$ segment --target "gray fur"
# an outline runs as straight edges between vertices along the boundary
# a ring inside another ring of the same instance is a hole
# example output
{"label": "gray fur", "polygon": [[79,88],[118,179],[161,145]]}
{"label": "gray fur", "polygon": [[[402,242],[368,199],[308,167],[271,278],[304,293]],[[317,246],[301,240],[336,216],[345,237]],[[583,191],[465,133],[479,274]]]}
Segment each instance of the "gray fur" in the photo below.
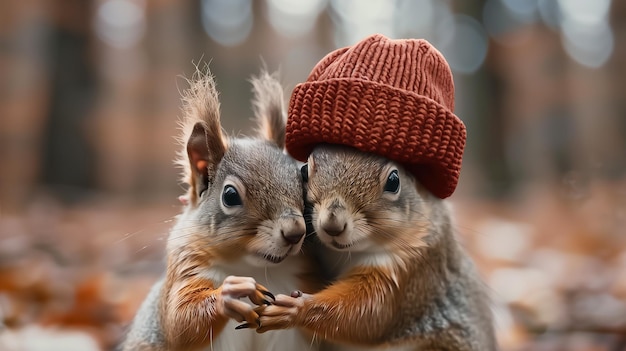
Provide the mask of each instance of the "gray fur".
{"label": "gray fur", "polygon": [[132,324],[126,337],[122,350],[125,351],[159,351],[164,350],[157,345],[164,345],[165,342],[162,335],[160,320],[157,307],[161,297],[164,280],[161,279],[153,286],[137,312]]}
{"label": "gray fur", "polygon": [[448,209],[443,205],[443,201],[434,197],[428,199],[434,206],[432,222],[436,224],[428,238],[430,242],[428,248],[423,251],[423,259],[415,271],[415,279],[409,280],[409,285],[402,289],[405,293],[404,299],[412,302],[405,304],[393,329],[395,330],[389,343],[403,343],[407,340],[415,340],[417,345],[426,349],[481,351],[496,350],[492,318],[488,298],[472,262],[459,245],[453,235],[453,230],[448,213]]}

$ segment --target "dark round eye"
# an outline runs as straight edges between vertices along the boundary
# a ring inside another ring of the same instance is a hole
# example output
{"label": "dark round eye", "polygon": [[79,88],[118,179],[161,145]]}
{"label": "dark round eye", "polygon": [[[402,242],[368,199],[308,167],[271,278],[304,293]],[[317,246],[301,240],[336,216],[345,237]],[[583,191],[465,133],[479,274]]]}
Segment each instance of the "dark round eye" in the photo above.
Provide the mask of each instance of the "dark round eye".
{"label": "dark round eye", "polygon": [[304,182],[308,182],[308,164],[304,164],[301,168],[300,170],[301,172],[301,176]]}
{"label": "dark round eye", "polygon": [[222,195],[222,201],[224,205],[224,206],[229,207],[240,206],[242,205],[242,201],[236,189],[231,185],[226,185],[224,188]]}
{"label": "dark round eye", "polygon": [[389,173],[384,189],[384,192],[395,193],[399,192],[400,184],[400,178],[397,170],[394,170]]}

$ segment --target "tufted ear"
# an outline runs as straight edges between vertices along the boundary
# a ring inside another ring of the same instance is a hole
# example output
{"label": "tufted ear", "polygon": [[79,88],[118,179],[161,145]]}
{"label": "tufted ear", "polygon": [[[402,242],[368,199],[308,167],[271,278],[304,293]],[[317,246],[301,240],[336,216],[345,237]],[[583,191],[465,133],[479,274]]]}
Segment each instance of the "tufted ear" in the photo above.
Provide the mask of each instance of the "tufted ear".
{"label": "tufted ear", "polygon": [[278,73],[270,74],[266,71],[262,71],[259,75],[251,79],[254,97],[253,104],[258,134],[263,139],[274,142],[280,149],[284,148],[285,141],[286,113],[282,86],[276,77]]}
{"label": "tufted ear", "polygon": [[227,139],[221,128],[218,95],[213,78],[207,68],[206,72],[197,71],[193,79],[189,80],[190,87],[186,90],[183,96],[183,109],[185,114],[181,124],[181,134],[179,138],[182,148],[179,152],[178,164],[183,170],[183,180],[190,186],[186,198],[190,204],[195,205],[200,194],[210,186],[214,180],[218,165],[227,149]]}
{"label": "tufted ear", "polygon": [[221,128],[218,121],[214,121],[218,122],[211,126],[204,122],[198,122],[194,125],[186,147],[192,175],[191,185],[194,190],[195,196],[199,196],[213,181],[218,165],[222,158],[226,150],[226,143],[221,131]]}

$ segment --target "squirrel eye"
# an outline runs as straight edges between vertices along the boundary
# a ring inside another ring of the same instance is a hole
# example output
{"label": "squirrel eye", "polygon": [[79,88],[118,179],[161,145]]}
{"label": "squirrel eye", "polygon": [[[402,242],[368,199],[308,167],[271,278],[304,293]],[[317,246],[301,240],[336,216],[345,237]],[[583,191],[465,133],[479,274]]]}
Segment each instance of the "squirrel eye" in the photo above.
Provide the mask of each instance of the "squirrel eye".
{"label": "squirrel eye", "polygon": [[301,168],[300,170],[301,172],[301,176],[304,182],[308,182],[308,164],[304,164]]}
{"label": "squirrel eye", "polygon": [[242,205],[242,201],[236,189],[231,185],[226,185],[224,188],[222,195],[222,203],[227,207],[241,206]]}
{"label": "squirrel eye", "polygon": [[386,183],[384,187],[384,192],[395,193],[399,192],[400,184],[400,178],[397,170],[392,170],[388,176]]}

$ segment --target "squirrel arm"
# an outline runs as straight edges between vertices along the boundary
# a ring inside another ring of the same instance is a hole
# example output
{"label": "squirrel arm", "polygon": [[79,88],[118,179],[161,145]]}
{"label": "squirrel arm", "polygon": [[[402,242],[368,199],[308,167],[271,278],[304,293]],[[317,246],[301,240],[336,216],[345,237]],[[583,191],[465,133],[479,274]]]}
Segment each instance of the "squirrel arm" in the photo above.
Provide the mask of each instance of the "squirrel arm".
{"label": "squirrel arm", "polygon": [[247,297],[256,305],[270,304],[266,297],[274,298],[272,294],[250,277],[227,276],[220,285],[201,275],[203,265],[195,264],[192,256],[177,265],[170,265],[170,269],[166,278],[164,295],[161,308],[162,313],[161,318],[162,327],[168,349],[177,350],[184,350],[202,347],[207,345],[218,336],[230,318],[240,321],[245,321],[250,325],[256,328],[258,324],[258,315],[249,304],[239,299]]}
{"label": "squirrel arm", "polygon": [[162,326],[168,346],[174,350],[194,348],[204,346],[210,343],[211,339],[217,337],[229,319],[218,307],[222,304],[221,287],[216,289],[212,281],[195,277],[193,278],[166,284],[167,289],[163,307]]}
{"label": "squirrel arm", "polygon": [[368,345],[376,345],[384,342],[384,337],[389,331],[397,304],[398,288],[395,275],[387,269],[379,267],[356,267],[347,275],[318,293],[296,298],[284,295],[278,295],[274,305],[257,309],[261,316],[260,321],[261,327],[256,331],[263,332],[274,329],[284,329],[292,327],[301,327],[319,335],[325,339]]}

